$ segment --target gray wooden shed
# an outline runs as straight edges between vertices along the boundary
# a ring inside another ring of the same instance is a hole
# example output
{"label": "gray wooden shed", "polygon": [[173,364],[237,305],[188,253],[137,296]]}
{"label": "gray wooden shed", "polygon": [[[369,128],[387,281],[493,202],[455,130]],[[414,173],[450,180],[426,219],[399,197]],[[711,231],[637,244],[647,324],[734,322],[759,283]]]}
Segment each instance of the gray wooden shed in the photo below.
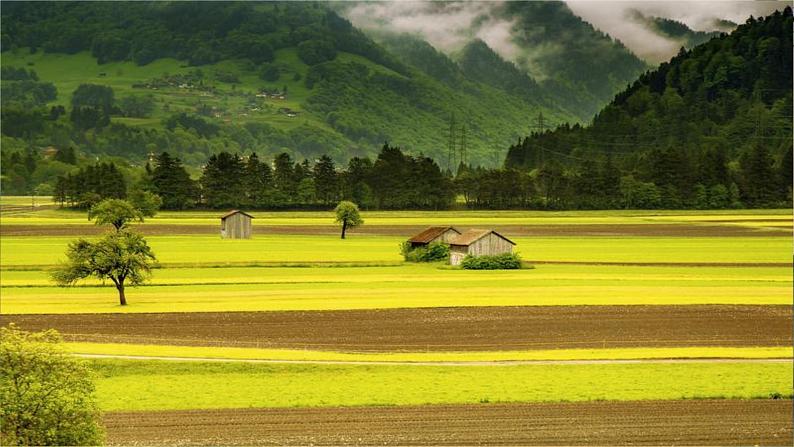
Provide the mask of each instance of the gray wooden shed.
{"label": "gray wooden shed", "polygon": [[513,248],[517,244],[493,230],[473,229],[465,232],[453,239],[450,243],[450,265],[460,265],[466,255],[479,256],[487,255],[491,256],[506,253],[511,253]]}
{"label": "gray wooden shed", "polygon": [[225,239],[247,239],[251,238],[252,230],[252,222],[253,216],[242,211],[237,210],[233,210],[221,216],[221,237]]}

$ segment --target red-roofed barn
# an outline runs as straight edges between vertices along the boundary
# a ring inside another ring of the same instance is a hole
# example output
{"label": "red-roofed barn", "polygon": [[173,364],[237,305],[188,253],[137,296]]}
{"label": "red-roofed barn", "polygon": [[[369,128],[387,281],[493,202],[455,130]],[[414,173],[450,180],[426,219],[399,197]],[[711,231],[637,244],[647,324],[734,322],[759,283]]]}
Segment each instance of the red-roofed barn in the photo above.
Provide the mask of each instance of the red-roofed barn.
{"label": "red-roofed barn", "polygon": [[434,242],[443,242],[448,243],[461,234],[458,230],[450,226],[443,227],[430,227],[415,235],[408,240],[412,248],[424,247]]}

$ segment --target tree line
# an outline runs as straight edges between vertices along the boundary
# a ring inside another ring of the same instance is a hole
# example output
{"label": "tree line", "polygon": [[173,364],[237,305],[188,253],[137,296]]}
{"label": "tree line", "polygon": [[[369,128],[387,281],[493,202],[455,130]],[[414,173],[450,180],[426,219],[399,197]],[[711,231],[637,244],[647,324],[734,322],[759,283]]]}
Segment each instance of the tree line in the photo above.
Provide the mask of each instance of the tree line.
{"label": "tree line", "polygon": [[159,195],[164,209],[188,209],[195,208],[302,209],[327,208],[343,199],[355,202],[365,209],[447,209],[464,206],[471,209],[712,209],[782,207],[791,206],[792,164],[791,149],[777,162],[763,145],[733,163],[721,151],[711,150],[695,158],[683,150],[656,151],[641,155],[643,170],[627,171],[610,157],[583,159],[566,164],[551,160],[530,171],[511,168],[489,169],[461,164],[455,174],[442,170],[431,158],[406,154],[400,148],[385,144],[376,158],[353,157],[345,167],[339,167],[330,157],[323,155],[312,164],[309,160],[295,161],[289,153],[278,154],[272,160],[261,158],[255,153],[244,155],[222,151],[211,156],[197,179],[193,179],[179,158],[164,152],[145,165],[144,172],[124,170],[110,161],[84,166],[58,178],[54,192],[55,200],[62,205],[87,208],[105,198],[125,198],[142,190]]}

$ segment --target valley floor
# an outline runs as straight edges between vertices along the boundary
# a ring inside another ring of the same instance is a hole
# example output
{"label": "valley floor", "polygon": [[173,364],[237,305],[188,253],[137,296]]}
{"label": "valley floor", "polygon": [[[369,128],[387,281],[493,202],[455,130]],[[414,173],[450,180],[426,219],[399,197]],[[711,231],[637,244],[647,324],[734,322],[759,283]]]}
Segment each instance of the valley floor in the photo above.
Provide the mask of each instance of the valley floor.
{"label": "valley floor", "polygon": [[[567,212],[364,212],[365,225],[340,241],[330,213],[313,212],[255,213],[254,239],[239,242],[219,239],[216,212],[166,212],[135,227],[146,235],[160,262],[149,285],[127,290],[128,307],[118,306],[113,289],[94,280],[73,288],[55,288],[48,275],[75,236],[91,237],[104,231],[85,220],[85,214],[44,206],[30,211],[21,203],[0,206],[0,324],[14,323],[27,330],[57,328],[64,336],[69,352],[84,356],[96,372],[97,393],[110,443],[115,445],[562,444],[788,445],[792,444],[791,210],[692,212],[661,211]],[[517,249],[534,268],[500,272],[464,271],[439,264],[417,265],[402,262],[397,244],[425,226],[442,224],[468,228],[496,228],[519,243]]]}
{"label": "valley floor", "polygon": [[197,410],[145,412],[109,412],[104,417],[110,445],[303,445],[617,445],[792,445],[792,400],[686,400],[671,401],[450,405],[379,407],[273,409]]}

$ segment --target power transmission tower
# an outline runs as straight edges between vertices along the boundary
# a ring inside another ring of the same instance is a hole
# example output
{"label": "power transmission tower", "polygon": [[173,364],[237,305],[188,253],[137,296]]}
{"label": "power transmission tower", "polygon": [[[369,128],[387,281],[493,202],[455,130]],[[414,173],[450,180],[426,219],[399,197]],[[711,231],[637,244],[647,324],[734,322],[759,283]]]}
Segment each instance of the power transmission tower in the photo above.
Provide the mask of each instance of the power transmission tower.
{"label": "power transmission tower", "polygon": [[456,154],[455,135],[455,116],[453,112],[450,119],[449,135],[448,144],[448,152],[447,169],[450,173],[454,168],[454,158]]}
{"label": "power transmission tower", "polygon": [[[537,123],[536,128],[539,134],[543,134],[545,131],[545,123],[544,116],[541,110],[537,118]],[[543,166],[545,163],[544,155],[544,151],[542,147],[539,147],[539,166]]]}
{"label": "power transmission tower", "polygon": [[459,150],[460,154],[459,159],[460,157],[460,164],[465,164],[467,161],[467,152],[468,148],[467,133],[467,128],[466,124],[463,124],[461,129],[460,146]]}

